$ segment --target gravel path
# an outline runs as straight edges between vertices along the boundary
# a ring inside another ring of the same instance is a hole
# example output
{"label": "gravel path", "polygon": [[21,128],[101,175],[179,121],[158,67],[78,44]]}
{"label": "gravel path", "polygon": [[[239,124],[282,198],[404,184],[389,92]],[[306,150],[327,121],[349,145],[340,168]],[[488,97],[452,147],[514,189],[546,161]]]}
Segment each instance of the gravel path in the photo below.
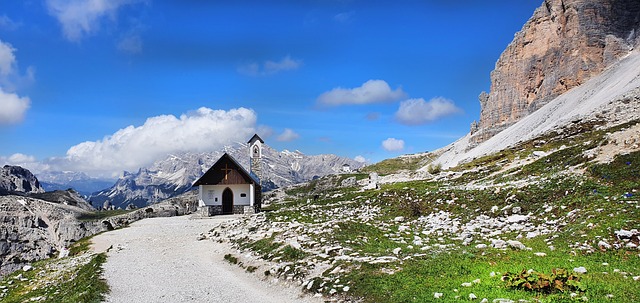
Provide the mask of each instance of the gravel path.
{"label": "gravel path", "polygon": [[106,297],[106,302],[221,302],[229,303],[240,302],[322,302],[314,298],[300,297],[299,287],[288,288],[279,284],[272,284],[258,279],[255,275],[246,273],[243,269],[222,260],[228,248],[225,244],[215,243],[209,240],[197,241],[196,237],[201,233],[207,232],[215,225],[232,217],[220,217],[194,220],[186,216],[177,217],[145,219],[134,223],[129,227],[94,236],[94,249],[98,251],[113,247],[108,253],[108,258],[104,268],[104,276],[111,288],[111,293]]}

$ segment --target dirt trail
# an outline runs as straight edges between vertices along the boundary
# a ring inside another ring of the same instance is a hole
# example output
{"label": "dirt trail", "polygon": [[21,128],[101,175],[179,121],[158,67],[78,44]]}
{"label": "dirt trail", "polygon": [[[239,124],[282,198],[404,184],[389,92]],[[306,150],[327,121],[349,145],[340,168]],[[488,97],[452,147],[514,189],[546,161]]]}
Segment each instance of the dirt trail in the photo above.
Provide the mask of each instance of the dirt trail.
{"label": "dirt trail", "polygon": [[194,220],[186,216],[178,217],[145,219],[134,223],[129,227],[101,234],[94,238],[94,250],[103,251],[112,246],[108,253],[104,276],[112,290],[105,302],[223,302],[227,303],[242,302],[322,302],[308,297],[300,297],[300,291],[298,287],[287,288],[281,285],[267,283],[222,259],[228,248],[224,245],[207,240],[198,241],[196,236],[209,230],[218,223],[231,218],[227,217]]}

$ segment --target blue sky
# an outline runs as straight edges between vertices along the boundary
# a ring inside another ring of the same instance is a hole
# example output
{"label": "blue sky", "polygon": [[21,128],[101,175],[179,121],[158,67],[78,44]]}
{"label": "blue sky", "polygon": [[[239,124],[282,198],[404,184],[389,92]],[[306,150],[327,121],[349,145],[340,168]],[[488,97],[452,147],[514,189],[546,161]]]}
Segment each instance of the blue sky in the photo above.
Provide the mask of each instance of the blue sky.
{"label": "blue sky", "polygon": [[120,170],[134,170],[172,152],[214,150],[230,142],[246,140],[256,131],[274,148],[296,150],[309,154],[330,153],[375,162],[402,154],[429,151],[449,144],[468,132],[470,123],[479,117],[478,93],[489,90],[491,72],[500,54],[542,1],[361,1],[351,0],[267,1],[48,0],[34,1],[0,0],[0,141],[0,162],[23,165],[33,170],[78,170],[97,176],[116,176]]}

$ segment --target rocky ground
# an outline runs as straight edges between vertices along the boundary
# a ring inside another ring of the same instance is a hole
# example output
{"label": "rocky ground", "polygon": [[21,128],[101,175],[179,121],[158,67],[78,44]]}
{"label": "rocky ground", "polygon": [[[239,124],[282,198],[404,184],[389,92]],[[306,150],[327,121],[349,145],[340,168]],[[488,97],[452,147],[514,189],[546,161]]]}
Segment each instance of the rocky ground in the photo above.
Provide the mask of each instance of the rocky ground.
{"label": "rocky ground", "polygon": [[193,219],[189,216],[178,217],[145,219],[134,223],[126,228],[98,235],[91,241],[98,247],[111,247],[107,254],[108,258],[104,266],[104,276],[111,289],[105,302],[265,302],[320,302],[311,298],[301,297],[299,289],[285,287],[273,280],[262,281],[246,274],[244,270],[224,261],[224,255],[228,253],[228,246],[204,240],[199,236],[218,224],[234,219],[234,217],[224,216],[202,219]]}
{"label": "rocky ground", "polygon": [[[598,132],[582,132],[580,127],[553,135],[477,161],[457,170],[446,171],[421,180],[418,175],[405,171],[396,176],[388,175],[378,179],[386,183],[371,186],[366,175],[343,176],[321,179],[307,185],[271,193],[264,213],[221,223],[204,236],[215,242],[228,243],[237,249],[233,256],[246,268],[251,268],[259,277],[285,280],[316,296],[329,301],[402,302],[421,301],[416,298],[443,299],[476,298],[480,301],[509,302],[536,298],[525,293],[493,292],[482,288],[504,289],[501,274],[518,270],[562,267],[589,280],[594,290],[585,292],[575,291],[550,297],[598,301],[620,296],[597,284],[603,275],[613,275],[610,287],[640,288],[640,231],[640,206],[638,202],[638,168],[637,121],[612,128],[601,127]],[[450,266],[450,270],[465,267],[464,274],[450,276],[448,285],[422,278],[422,287],[413,288],[414,299],[402,297],[401,289],[416,281],[405,276],[439,265]],[[386,294],[373,294],[391,281],[395,283]],[[628,155],[611,154],[615,146],[622,146]],[[468,255],[481,257],[486,261],[466,260]],[[379,286],[367,286],[374,279]],[[394,178],[413,181],[388,181]]]}

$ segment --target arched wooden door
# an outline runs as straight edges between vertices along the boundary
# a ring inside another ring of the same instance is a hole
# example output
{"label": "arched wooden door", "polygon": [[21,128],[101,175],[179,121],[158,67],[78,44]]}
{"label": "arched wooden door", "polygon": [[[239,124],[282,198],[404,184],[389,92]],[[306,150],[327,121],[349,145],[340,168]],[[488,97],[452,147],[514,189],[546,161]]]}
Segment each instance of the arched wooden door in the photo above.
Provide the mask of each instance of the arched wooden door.
{"label": "arched wooden door", "polygon": [[223,191],[222,196],[222,213],[225,214],[233,214],[233,193],[231,189],[227,188]]}

